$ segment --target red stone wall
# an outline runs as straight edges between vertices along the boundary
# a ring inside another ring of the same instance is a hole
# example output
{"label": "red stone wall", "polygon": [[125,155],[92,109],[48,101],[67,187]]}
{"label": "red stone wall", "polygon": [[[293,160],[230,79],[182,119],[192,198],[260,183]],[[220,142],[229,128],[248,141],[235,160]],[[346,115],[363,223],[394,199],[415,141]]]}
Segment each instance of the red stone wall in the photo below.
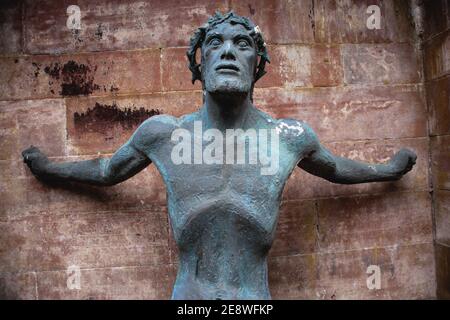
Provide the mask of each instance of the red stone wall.
{"label": "red stone wall", "polygon": [[423,47],[424,51],[424,65],[427,100],[430,116],[429,122],[430,144],[432,167],[433,205],[435,221],[435,238],[437,289],[438,298],[450,299],[450,1],[434,1],[425,3],[425,30]]}
{"label": "red stone wall", "polygon": [[[407,1],[255,0],[234,1],[184,0],[147,1],[66,0],[60,1],[3,1],[0,20],[0,297],[18,299],[122,299],[166,299],[170,297],[177,264],[176,250],[170,234],[163,182],[153,165],[126,182],[105,189],[75,185],[48,186],[37,181],[24,166],[19,152],[33,143],[56,161],[71,161],[109,155],[129,137],[145,115],[161,112],[177,116],[197,110],[201,103],[200,85],[191,85],[185,55],[190,35],[216,10],[233,10],[252,19],[264,32],[272,62],[267,68],[268,74],[257,83],[254,104],[275,117],[291,117],[308,121],[325,145],[337,154],[358,160],[384,162],[402,146],[417,151],[418,161],[412,172],[398,182],[347,186],[335,185],[296,169],[285,189],[276,238],[269,259],[270,292],[277,299],[425,299],[437,297],[436,274],[442,278],[448,273],[449,246],[448,115],[448,53],[448,18],[431,4],[426,45],[426,76],[422,71],[423,60]],[[366,27],[367,7],[375,3],[381,8],[381,30],[370,30]],[[66,27],[67,7],[74,4],[81,8],[81,30],[76,32]],[[368,269],[373,264],[381,270],[381,288],[367,289]],[[80,266],[80,289],[69,289],[67,268],[72,265]],[[432,208],[436,214],[437,255],[447,261],[443,268],[436,267]],[[430,194],[430,133],[434,159],[434,203]],[[427,96],[429,105],[436,103],[428,129]],[[447,95],[425,94],[444,90]]]}

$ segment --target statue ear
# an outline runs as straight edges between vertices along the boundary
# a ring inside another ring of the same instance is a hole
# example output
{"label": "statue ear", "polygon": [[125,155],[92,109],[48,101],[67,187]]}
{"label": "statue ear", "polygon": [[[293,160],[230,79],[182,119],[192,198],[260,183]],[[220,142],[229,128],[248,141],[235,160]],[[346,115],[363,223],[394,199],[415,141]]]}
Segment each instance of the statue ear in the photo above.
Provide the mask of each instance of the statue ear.
{"label": "statue ear", "polygon": [[197,63],[196,56],[197,50],[199,49],[201,50],[202,41],[204,37],[205,31],[202,27],[198,29],[190,40],[190,47],[186,54],[188,58],[189,62],[189,69],[191,70],[192,74],[192,83],[193,83],[197,80],[201,80],[202,76],[201,75],[201,64]]}
{"label": "statue ear", "polygon": [[260,61],[260,57],[257,55],[255,63],[253,77],[254,75],[254,82],[256,82],[257,78],[256,80],[258,72],[258,68]]}
{"label": "statue ear", "polygon": [[266,62],[270,63],[269,57],[268,56],[266,52],[261,54],[258,54],[259,58],[259,62],[257,66],[257,69],[255,78],[255,82],[267,73],[265,70],[265,68]]}
{"label": "statue ear", "polygon": [[198,77],[197,79],[203,83],[204,81],[203,67],[204,65],[204,58],[202,52],[201,47],[199,47],[198,51],[200,54],[200,63],[197,64],[196,67],[198,73]]}
{"label": "statue ear", "polygon": [[197,47],[193,53],[193,60],[192,60],[194,67],[192,79],[192,83],[193,83],[197,80],[202,81],[203,77],[202,72],[202,68],[201,68],[203,61],[203,59],[202,54],[201,56],[200,63],[197,63],[196,55],[199,50],[200,50],[200,55],[201,53],[201,48],[199,47]]}

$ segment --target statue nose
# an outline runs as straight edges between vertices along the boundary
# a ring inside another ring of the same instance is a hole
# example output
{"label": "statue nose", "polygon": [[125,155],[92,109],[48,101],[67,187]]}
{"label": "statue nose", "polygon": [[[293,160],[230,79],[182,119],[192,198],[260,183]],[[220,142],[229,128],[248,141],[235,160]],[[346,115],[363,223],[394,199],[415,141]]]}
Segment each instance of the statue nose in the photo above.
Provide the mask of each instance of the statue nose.
{"label": "statue nose", "polygon": [[226,59],[235,60],[236,58],[233,46],[230,42],[225,42],[222,50],[221,59]]}

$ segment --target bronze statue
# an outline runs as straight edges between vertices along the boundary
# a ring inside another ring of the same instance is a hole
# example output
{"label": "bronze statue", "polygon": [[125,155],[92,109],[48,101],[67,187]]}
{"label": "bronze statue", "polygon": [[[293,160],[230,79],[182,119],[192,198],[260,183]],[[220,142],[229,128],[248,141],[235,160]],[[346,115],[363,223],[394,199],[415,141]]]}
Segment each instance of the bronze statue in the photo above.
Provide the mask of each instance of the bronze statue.
{"label": "bronze statue", "polygon": [[[230,12],[224,15],[217,13],[192,36],[188,53],[189,67],[193,75],[192,81],[202,80],[204,105],[196,112],[177,118],[167,115],[156,115],[142,123],[129,140],[112,157],[76,162],[53,163],[34,146],[23,151],[24,161],[38,178],[46,180],[71,181],[103,186],[114,185],[132,177],[151,163],[156,165],[166,185],[168,208],[172,230],[179,249],[179,268],[172,295],[172,299],[270,299],[267,268],[267,255],[273,241],[281,197],[286,180],[297,166],[312,174],[336,183],[347,184],[396,180],[412,169],[416,159],[415,153],[406,149],[399,150],[387,164],[367,164],[336,156],[322,146],[312,129],[305,122],[292,119],[275,119],[255,107],[252,102],[253,85],[265,73],[264,68],[269,59],[261,31],[250,20]],[[236,141],[240,141],[247,154],[235,150]],[[195,54],[201,48],[201,64],[196,63]],[[270,144],[267,139],[270,132]]]}

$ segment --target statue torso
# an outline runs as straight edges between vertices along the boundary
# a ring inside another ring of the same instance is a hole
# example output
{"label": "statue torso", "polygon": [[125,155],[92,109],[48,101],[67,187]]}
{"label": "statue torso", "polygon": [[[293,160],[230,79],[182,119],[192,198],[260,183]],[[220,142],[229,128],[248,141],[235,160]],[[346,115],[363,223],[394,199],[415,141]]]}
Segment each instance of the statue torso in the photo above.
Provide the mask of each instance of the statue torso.
{"label": "statue torso", "polygon": [[[194,135],[194,123],[202,120],[200,111],[180,119],[162,118],[161,139],[148,150],[148,155],[157,167],[166,185],[168,208],[172,230],[179,249],[179,270],[173,294],[174,299],[270,299],[268,287],[266,258],[274,237],[282,191],[287,179],[307,148],[302,148],[303,133],[301,128],[293,134],[287,130],[290,126],[273,119],[259,111],[252,116],[252,128],[269,130],[274,129],[279,135],[279,149],[272,152],[279,152],[279,165],[276,173],[267,175],[261,174],[261,163],[248,164],[248,160],[243,164],[230,163],[212,164],[174,164],[171,154],[174,147],[179,141],[171,141],[173,131],[182,127]],[[209,142],[203,141],[203,150]],[[191,146],[192,156],[194,151],[194,142]],[[226,151],[224,146],[224,161]]]}

